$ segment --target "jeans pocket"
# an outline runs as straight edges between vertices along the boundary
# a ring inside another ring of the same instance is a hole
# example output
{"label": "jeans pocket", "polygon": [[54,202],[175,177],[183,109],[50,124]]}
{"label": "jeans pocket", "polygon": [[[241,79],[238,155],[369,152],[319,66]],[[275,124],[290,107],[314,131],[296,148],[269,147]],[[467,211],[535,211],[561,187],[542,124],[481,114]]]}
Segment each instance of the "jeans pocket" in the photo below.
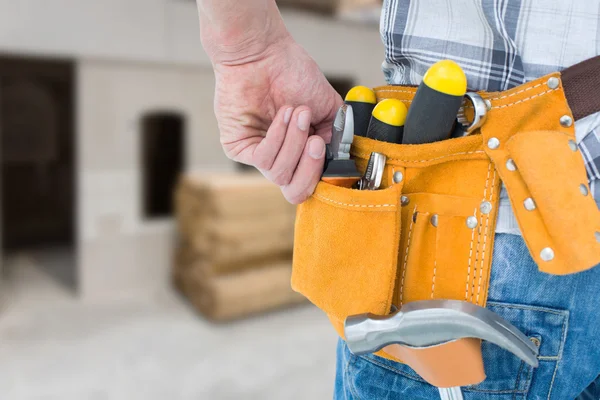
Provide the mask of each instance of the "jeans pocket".
{"label": "jeans pocket", "polygon": [[481,347],[487,379],[480,384],[464,388],[464,392],[473,392],[503,394],[525,397],[529,391],[534,373],[536,378],[536,395],[550,392],[559,362],[562,356],[568,322],[569,312],[565,310],[518,304],[494,302],[488,302],[487,308],[509,321],[519,329],[539,347],[539,366],[535,369],[525,363],[511,353],[492,344],[484,342]]}
{"label": "jeans pocket", "polygon": [[[465,394],[472,393],[468,398],[477,399],[492,396],[496,400],[525,399],[530,390],[535,375],[535,389],[536,398],[546,398],[551,391],[559,362],[562,357],[570,313],[566,310],[511,303],[488,302],[487,308],[509,321],[519,329],[539,347],[539,367],[534,369],[509,352],[495,345],[485,342],[481,343],[486,379],[480,384],[462,388]],[[360,356],[349,355],[352,359],[347,372],[347,383],[352,385],[353,397],[364,398],[384,398],[388,393],[401,394],[411,399],[436,399],[438,395],[437,389],[428,384],[407,365],[384,359],[372,354]]]}
{"label": "jeans pocket", "polygon": [[402,399],[419,400],[439,399],[438,389],[425,382],[408,366],[372,354],[357,356],[351,354],[345,377],[344,388],[346,392],[346,400]]}

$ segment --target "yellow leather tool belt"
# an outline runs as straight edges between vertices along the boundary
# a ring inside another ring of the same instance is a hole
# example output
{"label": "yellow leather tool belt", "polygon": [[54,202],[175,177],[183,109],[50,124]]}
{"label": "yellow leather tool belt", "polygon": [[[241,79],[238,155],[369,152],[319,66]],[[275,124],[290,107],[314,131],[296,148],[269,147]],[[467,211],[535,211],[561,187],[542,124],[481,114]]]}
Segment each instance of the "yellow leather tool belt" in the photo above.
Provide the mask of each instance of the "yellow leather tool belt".
{"label": "yellow leather tool belt", "polygon": [[[564,77],[578,75],[570,72],[555,73],[501,93],[479,93],[488,105],[487,120],[480,130],[469,136],[421,145],[390,144],[356,136],[351,152],[360,171],[364,171],[371,152],[380,152],[388,157],[381,190],[361,191],[320,182],[313,196],[297,209],[292,287],[325,311],[339,334],[343,337],[343,323],[347,316],[364,313],[389,314],[392,307],[418,300],[435,299],[463,300],[485,307],[487,297],[501,182],[505,185],[526,243],[540,270],[552,274],[568,274],[589,269],[600,263],[600,213],[588,189],[584,161],[575,144],[574,115],[583,116],[581,109],[572,110],[565,94],[570,89]],[[375,89],[378,101],[388,98],[400,99],[409,107],[416,90],[412,87],[386,86]],[[396,358],[382,351],[376,354],[392,359]]]}

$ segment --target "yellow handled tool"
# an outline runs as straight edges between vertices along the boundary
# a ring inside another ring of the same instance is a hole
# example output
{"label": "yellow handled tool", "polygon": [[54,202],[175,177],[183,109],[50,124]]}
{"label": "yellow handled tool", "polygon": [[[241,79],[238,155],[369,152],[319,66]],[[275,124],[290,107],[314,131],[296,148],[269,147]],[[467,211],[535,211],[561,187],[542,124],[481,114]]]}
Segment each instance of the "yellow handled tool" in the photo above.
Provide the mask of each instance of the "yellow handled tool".
{"label": "yellow handled tool", "polygon": [[372,89],[364,86],[355,86],[346,94],[345,103],[352,106],[354,113],[354,135],[363,137],[367,136],[367,132],[372,112],[376,104],[376,96]]}
{"label": "yellow handled tool", "polygon": [[446,139],[450,136],[467,89],[467,80],[464,72],[459,65],[450,60],[442,60],[431,66],[425,75],[413,99],[406,121],[403,143],[408,144],[418,144],[435,142]]}
{"label": "yellow handled tool", "polygon": [[401,101],[394,99],[385,99],[378,103],[373,110],[371,119],[368,130],[367,137],[376,140],[393,143],[402,143],[404,129],[404,125],[407,115],[407,108]]}

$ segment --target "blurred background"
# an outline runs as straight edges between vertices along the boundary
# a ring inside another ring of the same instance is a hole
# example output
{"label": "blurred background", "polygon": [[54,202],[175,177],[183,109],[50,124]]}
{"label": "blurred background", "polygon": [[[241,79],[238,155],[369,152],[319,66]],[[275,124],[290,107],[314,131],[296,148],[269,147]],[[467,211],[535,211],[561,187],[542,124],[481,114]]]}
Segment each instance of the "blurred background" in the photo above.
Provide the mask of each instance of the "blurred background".
{"label": "blurred background", "polygon": [[[0,270],[0,400],[58,399],[331,399],[334,380],[336,335],[324,314],[290,289],[294,207],[284,201],[278,189],[256,173],[227,159],[222,152],[212,107],[214,79],[209,60],[201,48],[195,0],[0,0],[1,265]],[[279,5],[291,35],[313,56],[332,84],[343,96],[353,85],[380,86],[384,80],[379,68],[384,55],[378,31],[381,0],[281,0]]]}

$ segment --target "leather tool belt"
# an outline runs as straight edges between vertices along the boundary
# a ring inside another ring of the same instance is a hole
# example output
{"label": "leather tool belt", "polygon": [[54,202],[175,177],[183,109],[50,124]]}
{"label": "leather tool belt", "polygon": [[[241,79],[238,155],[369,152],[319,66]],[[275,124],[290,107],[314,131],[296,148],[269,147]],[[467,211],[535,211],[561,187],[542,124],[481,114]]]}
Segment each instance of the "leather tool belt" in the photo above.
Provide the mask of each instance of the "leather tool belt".
{"label": "leather tool belt", "polygon": [[[341,337],[345,318],[360,313],[389,314],[391,309],[416,300],[441,299],[463,300],[485,307],[487,296],[501,181],[506,187],[519,225],[532,257],[543,272],[559,275],[575,273],[600,264],[600,212],[589,190],[584,162],[575,143],[574,120],[600,111],[600,56],[558,73],[554,73],[504,92],[479,93],[488,105],[487,120],[480,130],[469,136],[421,145],[390,144],[356,136],[351,151],[360,170],[364,171],[371,151],[382,153],[388,158],[380,191],[360,191],[320,182],[313,196],[297,209],[292,286],[325,312]],[[409,106],[416,91],[415,87],[385,86],[375,89],[378,101],[388,98],[399,99]],[[443,363],[456,357],[440,357],[441,352],[463,352],[460,342],[434,348],[436,361],[442,369],[455,368]],[[408,350],[386,348],[375,354],[398,362],[416,357]],[[475,365],[483,374],[483,365]]]}

